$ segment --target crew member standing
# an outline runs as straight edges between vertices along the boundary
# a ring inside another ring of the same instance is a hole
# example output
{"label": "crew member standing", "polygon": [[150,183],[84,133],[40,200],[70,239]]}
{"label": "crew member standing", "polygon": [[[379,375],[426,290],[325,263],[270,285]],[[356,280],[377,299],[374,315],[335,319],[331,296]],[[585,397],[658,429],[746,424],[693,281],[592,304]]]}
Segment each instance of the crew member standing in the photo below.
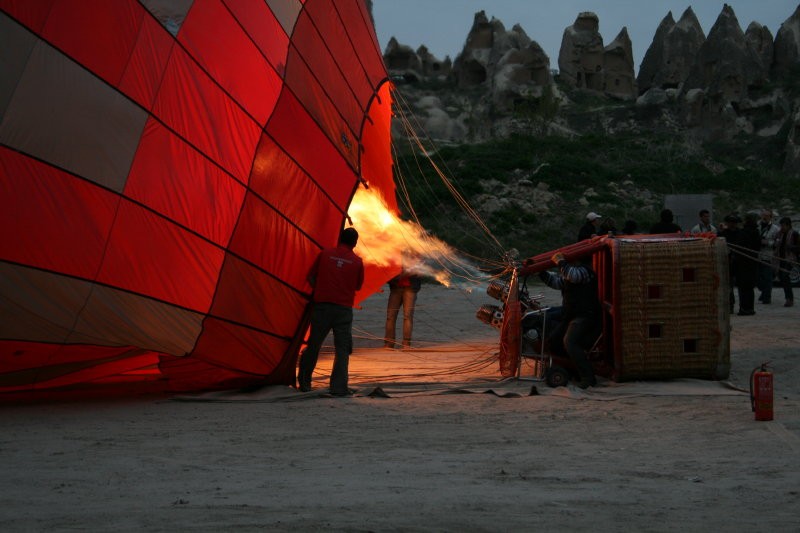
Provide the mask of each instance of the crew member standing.
{"label": "crew member standing", "polygon": [[754,289],[757,283],[758,271],[758,262],[757,258],[760,244],[760,238],[757,226],[757,216],[749,212],[745,217],[744,226],[739,233],[736,241],[737,249],[733,250],[739,255],[736,260],[734,276],[736,280],[739,299],[739,316],[755,315],[754,304]]}
{"label": "crew member standing", "polygon": [[793,306],[794,300],[790,273],[800,255],[800,234],[792,228],[792,223],[790,217],[784,217],[779,220],[780,226],[780,231],[776,238],[775,246],[779,263],[779,279],[783,287],[785,295],[785,301],[784,306],[789,307]]}
{"label": "crew member standing", "polygon": [[330,393],[335,396],[345,396],[351,394],[348,385],[349,356],[352,351],[352,337],[353,307],[355,294],[362,286],[364,278],[364,269],[362,259],[353,251],[358,241],[358,232],[353,228],[347,228],[341,231],[337,247],[322,249],[307,275],[307,279],[313,288],[312,301],[311,329],[306,348],[300,358],[298,378],[300,391],[306,392],[311,390],[311,378],[318,359],[320,348],[328,333],[333,330],[335,357],[333,368],[330,378]]}
{"label": "crew member standing", "polygon": [[397,348],[396,337],[396,323],[400,307],[403,307],[402,344],[402,349],[410,349],[413,327],[413,321],[417,295],[421,287],[421,279],[416,275],[405,271],[389,281],[390,293],[387,305],[387,314],[385,328],[385,348]]}
{"label": "crew member standing", "polygon": [[758,268],[758,288],[760,292],[758,301],[764,304],[771,304],[774,272],[773,267],[775,240],[780,230],[779,226],[772,223],[773,213],[771,209],[763,209],[761,213],[761,220],[758,225],[760,240],[760,250],[758,256],[759,261]]}

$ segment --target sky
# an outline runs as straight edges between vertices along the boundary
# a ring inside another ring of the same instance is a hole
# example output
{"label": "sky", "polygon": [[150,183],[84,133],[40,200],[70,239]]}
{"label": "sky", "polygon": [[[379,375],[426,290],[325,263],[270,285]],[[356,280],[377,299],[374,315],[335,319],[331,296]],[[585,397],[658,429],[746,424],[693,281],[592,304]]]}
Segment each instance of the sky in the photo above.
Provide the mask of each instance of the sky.
{"label": "sky", "polygon": [[408,45],[415,49],[424,44],[434,56],[443,60],[448,54],[453,60],[462,49],[476,12],[484,10],[490,21],[492,17],[500,19],[508,31],[518,22],[532,40],[538,42],[550,59],[551,68],[558,69],[558,55],[564,29],[573,24],[578,14],[585,11],[595,12],[599,19],[599,29],[604,45],[608,45],[625,26],[632,41],[635,67],[637,71],[662,19],[671,11],[676,23],[687,8],[691,6],[707,37],[725,3],[732,7],[743,30],[754,20],[769,28],[774,37],[783,22],[791,16],[800,4],[800,0],[698,0],[690,1],[656,0],[373,0],[373,12],[377,35],[383,51],[392,35],[402,44]]}

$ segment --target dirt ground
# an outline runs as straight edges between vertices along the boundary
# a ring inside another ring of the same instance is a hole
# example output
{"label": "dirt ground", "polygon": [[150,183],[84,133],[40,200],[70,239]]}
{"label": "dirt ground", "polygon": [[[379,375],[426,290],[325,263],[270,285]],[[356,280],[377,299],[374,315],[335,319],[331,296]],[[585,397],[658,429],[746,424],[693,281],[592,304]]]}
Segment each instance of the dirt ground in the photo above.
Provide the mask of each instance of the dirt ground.
{"label": "dirt ground", "polygon": [[[555,390],[531,381],[498,381],[497,332],[474,318],[477,307],[493,301],[484,294],[426,285],[420,291],[414,349],[405,352],[380,348],[387,294],[376,294],[356,314],[357,348],[351,360],[351,383],[360,393],[343,399],[279,387],[257,393],[178,398],[146,395],[77,401],[41,401],[0,405],[0,531],[537,531],[800,531],[800,307],[784,308],[782,290],[775,290],[772,306],[759,305],[755,317],[732,316],[730,388],[715,382],[614,384],[606,381],[585,392],[571,386]],[[751,369],[769,360],[775,373],[775,421],[755,422],[746,390]],[[325,391],[330,354],[321,359],[314,386]],[[379,387],[385,396],[367,396]]]}

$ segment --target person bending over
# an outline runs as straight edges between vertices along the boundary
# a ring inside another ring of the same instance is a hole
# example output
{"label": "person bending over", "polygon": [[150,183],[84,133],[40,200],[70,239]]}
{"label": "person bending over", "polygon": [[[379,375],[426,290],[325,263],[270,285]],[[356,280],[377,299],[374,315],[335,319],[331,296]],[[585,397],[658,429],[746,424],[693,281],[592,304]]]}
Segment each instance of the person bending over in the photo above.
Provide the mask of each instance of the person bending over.
{"label": "person bending over", "polygon": [[601,311],[598,294],[596,273],[592,269],[589,257],[570,264],[561,253],[557,253],[551,259],[558,267],[558,273],[544,271],[539,274],[541,280],[548,286],[562,292],[562,318],[553,332],[552,339],[561,339],[561,343],[556,342],[552,348],[556,353],[568,355],[574,364],[580,376],[579,387],[583,389],[596,385],[596,379],[587,353],[600,333]]}

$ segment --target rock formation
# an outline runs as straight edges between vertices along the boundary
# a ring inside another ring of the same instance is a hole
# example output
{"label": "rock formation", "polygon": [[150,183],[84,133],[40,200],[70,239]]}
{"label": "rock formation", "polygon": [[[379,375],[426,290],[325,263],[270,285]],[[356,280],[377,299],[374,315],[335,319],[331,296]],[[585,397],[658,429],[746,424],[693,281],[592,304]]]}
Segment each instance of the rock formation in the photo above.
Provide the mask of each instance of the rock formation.
{"label": "rock formation", "polygon": [[625,26],[617,36],[604,50],[603,59],[603,90],[607,95],[617,98],[629,100],[637,98],[638,92],[634,69],[632,45]]}
{"label": "rock formation", "polygon": [[544,86],[552,83],[549,67],[549,59],[540,46],[529,38],[521,26],[517,25],[507,32],[502,22],[496,19],[488,20],[483,10],[475,14],[473,26],[469,32],[464,48],[453,63],[453,72],[459,88],[467,88],[486,84],[491,91],[496,94],[525,92],[525,87]]}
{"label": "rock formation", "polygon": [[484,11],[475,14],[473,26],[468,35],[465,46],[453,64],[453,73],[459,87],[464,88],[479,86],[486,86],[492,101],[499,111],[513,110],[516,100],[541,96],[542,88],[552,84],[549,59],[540,46],[529,38],[521,26],[517,25],[507,32],[501,21],[494,19],[488,20]]}
{"label": "rock formation", "polygon": [[423,76],[429,78],[445,78],[450,74],[452,67],[451,59],[447,56],[443,62],[430,53],[426,46],[422,45],[417,49],[416,54],[420,61]]}
{"label": "rock formation", "polygon": [[467,130],[463,122],[460,118],[452,118],[445,109],[445,107],[440,99],[434,96],[429,96],[421,98],[417,101],[415,106],[428,116],[421,117],[423,124],[424,131],[432,138],[444,141],[459,141],[465,138]]}
{"label": "rock formation", "polygon": [[491,23],[483,10],[475,14],[473,25],[468,34],[465,46],[454,62],[453,68],[455,77],[460,88],[466,88],[483,84],[490,77],[488,71],[490,57],[494,41],[494,26],[500,22],[493,19]]}
{"label": "rock formation", "polygon": [[493,78],[492,97],[493,101],[499,108],[508,110],[513,109],[515,102],[520,98],[541,96],[543,88],[553,83],[550,67],[549,59],[538,43],[529,39],[521,27],[515,25],[512,32],[520,37],[517,46],[509,47],[497,61],[493,69]]}
{"label": "rock formation", "polygon": [[795,112],[791,120],[791,126],[787,140],[786,147],[786,158],[784,164],[784,171],[793,175],[800,176],[800,101],[795,101]]}
{"label": "rock formation", "polygon": [[798,6],[794,13],[782,24],[776,35],[774,43],[774,62],[772,68],[774,75],[780,76],[800,69],[800,6]]}
{"label": "rock formation", "polygon": [[635,99],[638,94],[633,60],[632,45],[625,26],[609,45],[604,47],[602,37],[599,32],[599,20],[596,14],[589,12],[581,12],[573,24],[564,30],[558,61],[561,80],[574,87],[602,92],[611,97],[623,99]]}
{"label": "rock formation", "polygon": [[[788,132],[784,153],[785,171],[800,176],[800,59],[800,5],[781,26],[774,39],[769,29],[754,21],[743,31],[731,7],[726,4],[706,37],[691,7],[685,10],[676,24],[670,11],[661,22],[635,78],[631,43],[626,27],[604,48],[597,15],[584,11],[564,30],[558,61],[560,72],[558,85],[553,81],[549,58],[518,24],[508,31],[500,20],[488,19],[484,11],[476,13],[463,49],[454,62],[438,60],[422,45],[416,51],[391,39],[383,57],[392,78],[406,87],[408,98],[428,134],[436,140],[457,142],[481,140],[517,132],[574,135],[588,127],[599,127],[606,133],[651,129],[689,136],[694,142],[712,139],[729,139],[740,133],[766,138]],[[634,109],[615,105],[608,115],[595,120],[579,113],[571,116],[565,107],[576,93],[569,87],[595,91],[616,99],[637,100]],[[414,85],[421,80],[438,80],[438,84]]]}
{"label": "rock formation", "polygon": [[589,12],[582,12],[577,17],[574,24],[565,28],[559,53],[558,63],[561,79],[571,86],[599,91],[603,91],[603,82],[602,75],[604,55],[603,39],[599,32],[599,20],[596,14]]}
{"label": "rock formation", "polygon": [[417,51],[406,45],[400,44],[393,36],[386,47],[383,56],[387,69],[393,78],[407,81],[418,81],[423,78],[445,77],[450,74],[451,64],[449,57],[442,61],[433,56],[424,45],[419,47]]}
{"label": "rock formation", "polygon": [[774,56],[774,41],[773,36],[768,28],[754,21],[750,23],[745,32],[745,37],[750,45],[756,52],[766,73],[770,70]]}
{"label": "rock formation", "polygon": [[389,41],[383,55],[385,64],[389,72],[398,71],[404,72],[410,70],[421,72],[422,63],[420,59],[411,47],[406,45],[401,45],[393,36]]}
{"label": "rock formation", "polygon": [[687,117],[689,125],[702,126],[703,136],[708,138],[731,137],[740,131],[747,131],[753,127],[745,120],[740,120],[736,109],[749,99],[749,89],[763,86],[768,78],[768,70],[763,64],[761,58],[745,36],[731,7],[726,4],[697,54],[682,89],[685,94],[695,89],[701,89],[704,94],[702,106],[698,109],[696,101]]}
{"label": "rock formation", "polygon": [[671,11],[660,23],[653,40],[643,59],[637,79],[639,92],[643,93],[652,87],[663,89],[679,88],[688,75],[697,54],[706,39],[705,35],[691,7],[685,10],[677,24],[674,22]]}
{"label": "rock formation", "polygon": [[[783,22],[775,37],[774,46],[774,58],[771,72],[774,79],[782,79],[796,80],[800,79],[800,5],[787,20]],[[784,164],[784,171],[800,177],[800,98],[794,100],[793,112],[790,121],[790,129],[785,148],[786,156]]]}
{"label": "rock formation", "polygon": [[748,88],[763,85],[768,77],[767,73],[756,51],[751,47],[742,30],[732,8],[726,4],[705,41],[699,50],[685,83],[684,90],[699,88],[705,89],[708,97],[725,102],[738,102],[747,97]]}

